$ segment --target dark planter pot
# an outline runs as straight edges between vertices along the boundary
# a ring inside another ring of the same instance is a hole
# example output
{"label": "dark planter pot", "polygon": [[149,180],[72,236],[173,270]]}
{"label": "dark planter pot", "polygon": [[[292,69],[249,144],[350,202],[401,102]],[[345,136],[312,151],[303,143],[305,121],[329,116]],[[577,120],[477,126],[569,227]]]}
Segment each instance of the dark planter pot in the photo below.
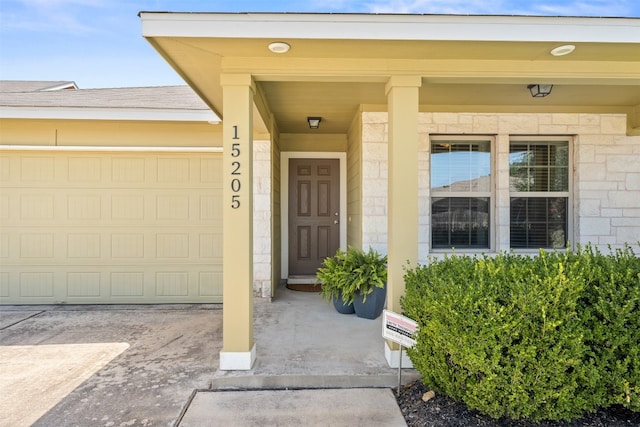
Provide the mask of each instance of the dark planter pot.
{"label": "dark planter pot", "polygon": [[380,316],[384,308],[386,297],[386,285],[382,288],[375,287],[372,293],[368,294],[366,299],[363,303],[363,296],[358,294],[355,298],[353,306],[354,305],[355,312],[358,317],[369,319],[375,319]]}
{"label": "dark planter pot", "polygon": [[342,295],[338,296],[340,297],[334,297],[333,300],[333,304],[335,308],[339,313],[344,314],[352,314],[355,312],[354,305],[352,304],[344,304],[342,299]]}

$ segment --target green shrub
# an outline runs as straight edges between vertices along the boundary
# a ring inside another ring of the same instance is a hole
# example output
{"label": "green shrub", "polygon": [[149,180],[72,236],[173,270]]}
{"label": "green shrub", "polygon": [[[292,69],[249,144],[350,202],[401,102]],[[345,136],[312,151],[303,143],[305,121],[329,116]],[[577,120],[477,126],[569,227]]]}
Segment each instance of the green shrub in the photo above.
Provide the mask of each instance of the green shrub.
{"label": "green shrub", "polygon": [[603,407],[617,403],[635,411],[640,411],[640,260],[629,247],[617,250],[611,254],[604,256],[588,246],[575,256],[582,269],[586,285],[583,298],[579,302],[579,308],[585,323],[586,331],[585,339],[591,350],[591,357],[599,372],[602,379],[598,391]]}
{"label": "green shrub", "polygon": [[414,365],[428,386],[495,418],[569,420],[614,403],[619,403],[637,411],[639,386],[639,352],[638,260],[630,249],[605,257],[586,248],[577,254],[540,252],[536,257],[521,256],[512,253],[478,257],[452,256],[407,271],[405,276],[406,290],[402,303],[405,314],[419,322],[420,327],[416,346],[408,351]]}

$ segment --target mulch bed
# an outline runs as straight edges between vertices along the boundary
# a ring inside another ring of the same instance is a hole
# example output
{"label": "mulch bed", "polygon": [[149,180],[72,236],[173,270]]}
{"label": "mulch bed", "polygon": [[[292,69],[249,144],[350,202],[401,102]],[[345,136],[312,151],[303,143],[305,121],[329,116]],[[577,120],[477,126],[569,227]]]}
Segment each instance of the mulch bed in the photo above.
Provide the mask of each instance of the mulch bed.
{"label": "mulch bed", "polygon": [[418,381],[402,387],[400,393],[396,398],[399,406],[409,427],[471,427],[484,426],[495,427],[623,427],[640,426],[640,412],[633,412],[621,407],[614,407],[588,415],[581,419],[568,422],[551,422],[545,421],[537,423],[524,421],[498,420],[468,409],[464,404],[456,402],[445,396],[436,394],[436,396],[424,403],[422,397],[429,389]]}

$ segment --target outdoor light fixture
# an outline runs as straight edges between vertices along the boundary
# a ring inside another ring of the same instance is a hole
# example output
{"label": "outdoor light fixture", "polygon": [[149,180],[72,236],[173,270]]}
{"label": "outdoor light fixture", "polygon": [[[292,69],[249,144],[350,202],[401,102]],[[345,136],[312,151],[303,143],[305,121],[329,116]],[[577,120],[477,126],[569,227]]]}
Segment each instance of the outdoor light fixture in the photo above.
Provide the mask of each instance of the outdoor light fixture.
{"label": "outdoor light fixture", "polygon": [[289,51],[291,46],[287,43],[283,42],[272,42],[274,43],[270,43],[268,47],[271,52],[279,54],[286,53]]}
{"label": "outdoor light fixture", "polygon": [[568,45],[563,45],[555,47],[555,48],[550,51],[551,55],[558,57],[560,56],[564,56],[570,54],[576,49],[576,45],[566,44]]}
{"label": "outdoor light fixture", "polygon": [[545,97],[551,93],[553,86],[554,85],[548,84],[531,84],[526,87],[530,90],[532,97]]}
{"label": "outdoor light fixture", "polygon": [[323,119],[320,117],[307,117],[308,124],[311,130],[312,129],[318,129],[321,121]]}

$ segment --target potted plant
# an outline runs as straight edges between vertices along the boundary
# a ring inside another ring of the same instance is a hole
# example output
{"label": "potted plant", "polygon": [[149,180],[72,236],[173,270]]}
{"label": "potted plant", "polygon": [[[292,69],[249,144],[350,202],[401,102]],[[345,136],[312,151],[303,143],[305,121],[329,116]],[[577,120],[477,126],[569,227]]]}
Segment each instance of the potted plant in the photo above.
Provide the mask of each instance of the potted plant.
{"label": "potted plant", "polygon": [[[332,300],[338,311],[342,313],[355,311],[358,316],[370,319],[375,319],[381,314],[386,296],[387,264],[387,257],[380,254],[371,248],[366,252],[358,248],[350,247],[346,251],[338,250],[334,256],[325,259],[322,266],[318,271],[318,278],[322,283],[322,296],[327,300]],[[353,309],[349,308],[353,303]]]}
{"label": "potted plant", "polygon": [[322,266],[317,273],[317,277],[321,284],[321,293],[324,300],[332,301],[337,311],[343,314],[351,314],[355,312],[353,305],[354,296],[344,291],[350,278],[352,267],[348,264],[347,252],[340,249],[338,249],[335,255],[327,258],[323,261]]}
{"label": "potted plant", "polygon": [[386,298],[387,266],[387,256],[383,256],[374,250],[370,248],[367,252],[360,250],[355,250],[353,254],[354,259],[353,264],[357,267],[353,270],[352,279],[352,284],[357,290],[354,299],[354,308],[357,316],[369,319],[376,319],[382,312]]}

